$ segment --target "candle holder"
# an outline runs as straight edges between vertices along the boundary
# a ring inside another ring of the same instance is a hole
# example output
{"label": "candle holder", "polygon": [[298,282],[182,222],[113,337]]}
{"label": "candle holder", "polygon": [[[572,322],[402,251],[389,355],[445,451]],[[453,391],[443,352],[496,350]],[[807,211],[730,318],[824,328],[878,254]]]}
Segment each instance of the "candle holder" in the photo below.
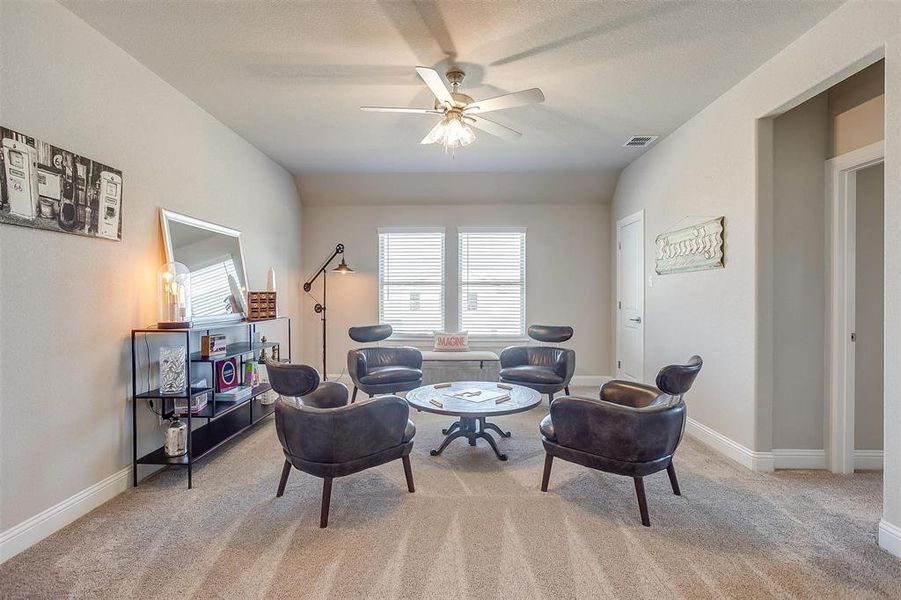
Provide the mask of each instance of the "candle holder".
{"label": "candle holder", "polygon": [[183,264],[178,262],[170,262],[163,265],[158,272],[159,314],[158,327],[162,329],[183,329],[191,327],[192,312],[191,307],[191,278],[189,269]]}

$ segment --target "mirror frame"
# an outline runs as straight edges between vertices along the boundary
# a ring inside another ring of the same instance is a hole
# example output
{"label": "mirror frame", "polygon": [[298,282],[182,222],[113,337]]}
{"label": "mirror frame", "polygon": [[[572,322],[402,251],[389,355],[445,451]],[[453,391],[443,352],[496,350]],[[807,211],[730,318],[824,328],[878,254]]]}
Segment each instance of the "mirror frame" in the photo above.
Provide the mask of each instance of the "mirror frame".
{"label": "mirror frame", "polygon": [[[172,211],[160,207],[160,220],[167,262],[175,261],[173,253],[169,228],[169,220],[237,238],[241,261],[241,269],[244,281],[245,293],[249,287],[246,269],[246,262],[241,235],[240,231]],[[247,315],[237,314],[229,316],[223,316],[192,318],[192,327],[229,323],[236,323],[245,321]]]}

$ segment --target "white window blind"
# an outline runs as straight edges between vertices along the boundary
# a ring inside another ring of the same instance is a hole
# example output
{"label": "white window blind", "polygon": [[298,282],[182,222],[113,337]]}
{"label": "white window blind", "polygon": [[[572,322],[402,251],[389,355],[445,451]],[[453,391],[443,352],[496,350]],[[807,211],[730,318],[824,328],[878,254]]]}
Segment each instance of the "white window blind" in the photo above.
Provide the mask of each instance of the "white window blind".
{"label": "white window blind", "polygon": [[216,259],[212,264],[191,271],[191,296],[193,317],[203,317],[224,316],[233,312],[229,300],[231,296],[231,288],[229,282],[229,276],[233,277],[237,283],[238,279],[234,258],[230,255]]}
{"label": "white window blind", "polygon": [[392,325],[395,335],[427,335],[444,329],[444,229],[403,229],[391,230],[379,229],[379,322]]}
{"label": "white window blind", "polygon": [[459,229],[459,315],[460,331],[468,331],[471,335],[502,336],[520,336],[524,334],[525,311],[525,243],[526,233],[524,229]]}

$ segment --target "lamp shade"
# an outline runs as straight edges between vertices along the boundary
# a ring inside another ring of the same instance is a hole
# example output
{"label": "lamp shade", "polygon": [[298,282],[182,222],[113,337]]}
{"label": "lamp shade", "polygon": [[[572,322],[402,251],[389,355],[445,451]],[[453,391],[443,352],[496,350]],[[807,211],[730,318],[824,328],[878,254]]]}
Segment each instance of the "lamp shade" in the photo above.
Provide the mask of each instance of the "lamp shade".
{"label": "lamp shade", "polygon": [[189,269],[183,264],[178,262],[170,262],[163,265],[157,273],[159,302],[159,312],[158,327],[163,329],[186,328],[191,327],[192,314],[191,305],[191,278]]}
{"label": "lamp shade", "polygon": [[344,274],[348,273],[352,273],[355,271],[349,267],[342,256],[342,259],[339,265],[333,269],[333,271]]}

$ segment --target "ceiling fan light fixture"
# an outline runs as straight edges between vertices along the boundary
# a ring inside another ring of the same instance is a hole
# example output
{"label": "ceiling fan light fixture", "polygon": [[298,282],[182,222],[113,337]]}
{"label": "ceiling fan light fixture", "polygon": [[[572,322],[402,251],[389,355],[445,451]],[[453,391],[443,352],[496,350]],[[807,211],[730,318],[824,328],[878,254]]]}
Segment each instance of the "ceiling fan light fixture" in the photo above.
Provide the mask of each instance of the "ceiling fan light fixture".
{"label": "ceiling fan light fixture", "polygon": [[474,128],[504,140],[511,141],[522,137],[521,133],[506,126],[481,116],[483,113],[543,102],[546,98],[539,88],[532,88],[478,101],[458,91],[465,75],[459,67],[453,67],[444,75],[452,87],[452,92],[437,71],[431,68],[419,66],[416,71],[436,98],[432,109],[394,107],[360,106],[362,110],[369,112],[400,113],[442,116],[422,140],[419,144],[431,144],[435,143],[443,145],[446,151],[465,146],[475,141]]}
{"label": "ceiling fan light fixture", "polygon": [[451,113],[446,118],[444,135],[442,142],[446,149],[466,146],[475,140],[475,135],[471,128],[464,123],[459,113]]}
{"label": "ceiling fan light fixture", "polygon": [[465,146],[475,141],[475,135],[473,131],[464,121],[459,112],[454,111],[447,114],[422,142],[424,144],[434,143],[443,145],[446,150],[454,149]]}

